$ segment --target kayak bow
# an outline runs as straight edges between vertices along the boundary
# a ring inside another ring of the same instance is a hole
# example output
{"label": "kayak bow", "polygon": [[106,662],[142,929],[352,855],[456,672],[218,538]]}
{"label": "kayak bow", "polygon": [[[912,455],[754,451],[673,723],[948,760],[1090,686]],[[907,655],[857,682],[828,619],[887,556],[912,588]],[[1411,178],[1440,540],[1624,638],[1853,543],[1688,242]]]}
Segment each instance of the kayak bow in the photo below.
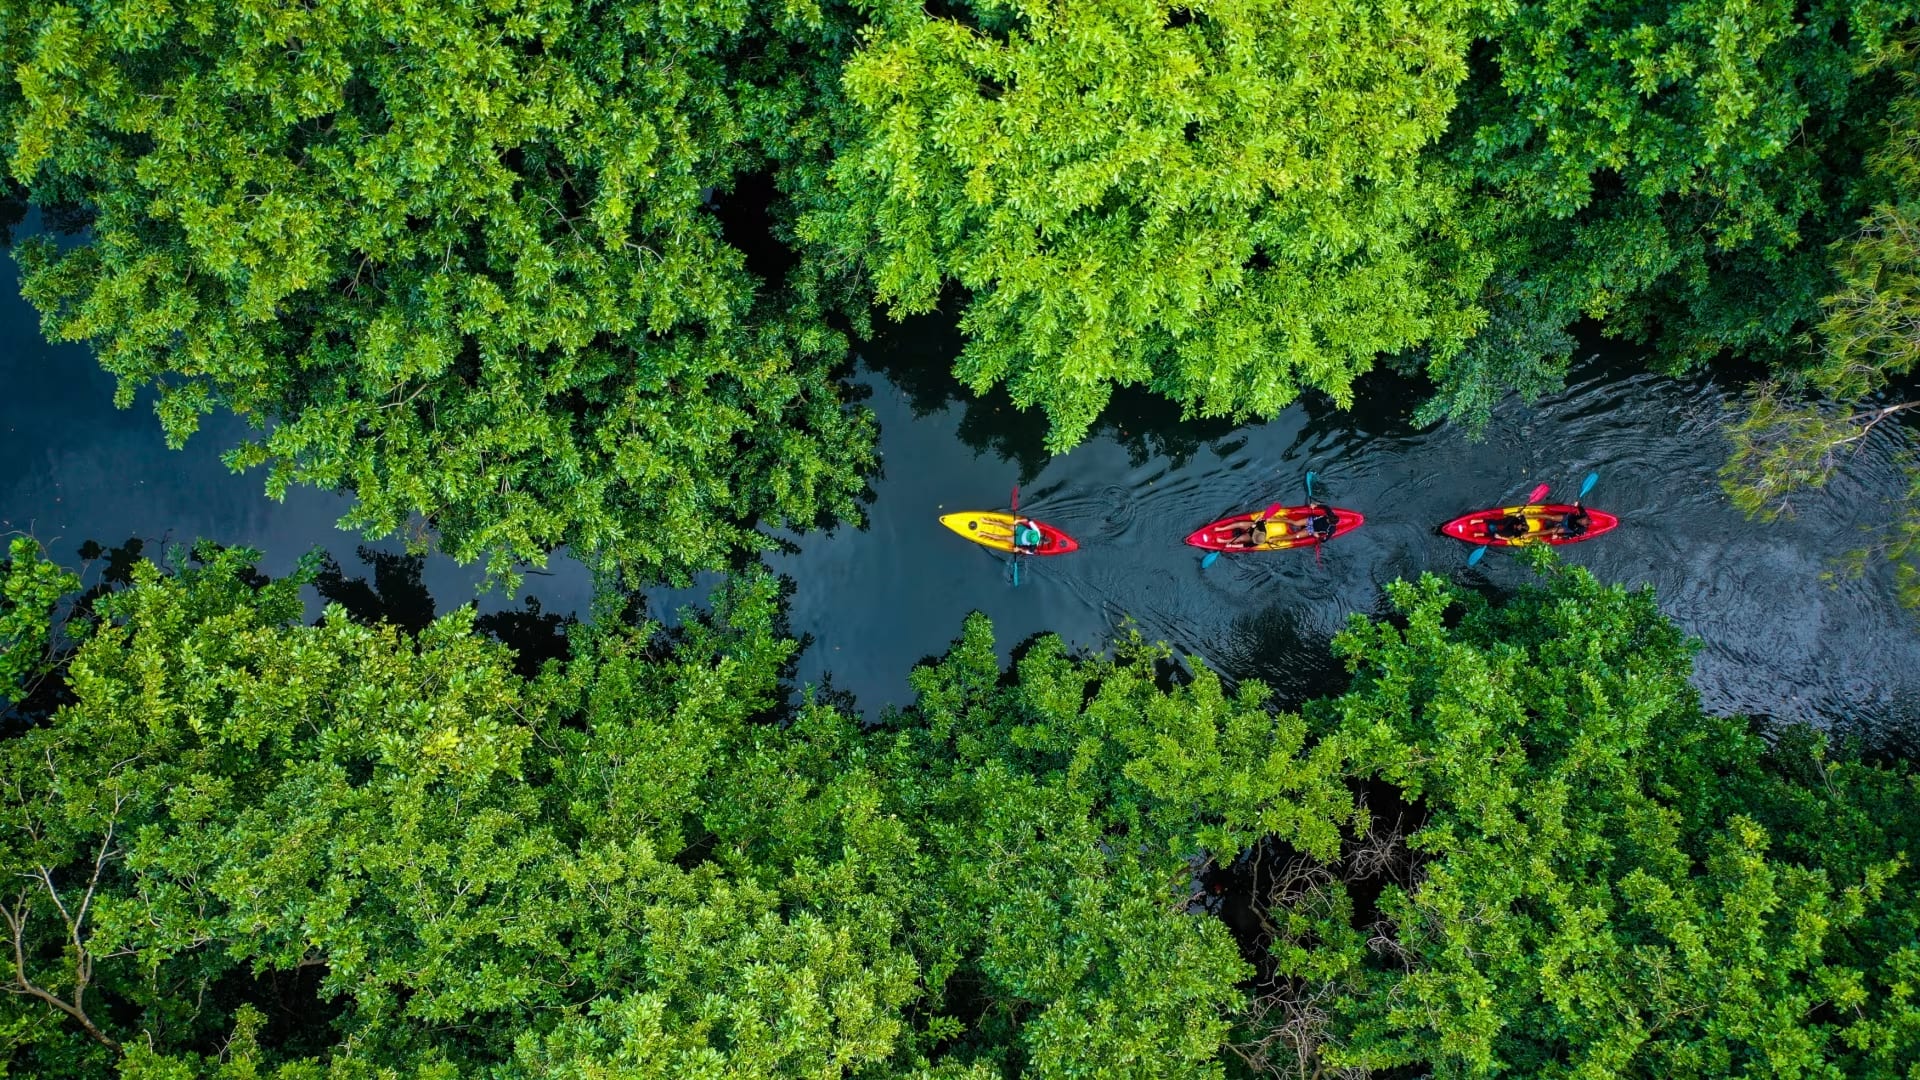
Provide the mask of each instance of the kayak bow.
{"label": "kayak bow", "polygon": [[[1284,507],[1267,519],[1268,537],[1264,543],[1251,547],[1233,544],[1231,528],[1236,524],[1253,520],[1259,512],[1251,512],[1234,515],[1209,524],[1189,535],[1184,541],[1189,545],[1212,551],[1232,552],[1253,551],[1271,551],[1318,545],[1321,541],[1315,538],[1306,524],[1310,509],[1305,506]],[[1363,515],[1355,511],[1330,506],[1338,522],[1332,537],[1338,537],[1360,526],[1364,521]]]}
{"label": "kayak bow", "polygon": [[[1488,509],[1467,514],[1446,523],[1440,528],[1444,534],[1469,543],[1492,546],[1521,546],[1531,544],[1565,545],[1589,540],[1613,529],[1618,525],[1618,518],[1603,511],[1586,508],[1590,523],[1586,533],[1572,537],[1557,535],[1550,531],[1554,523],[1575,509],[1571,504],[1532,504],[1523,506]],[[1523,515],[1528,521],[1529,533],[1524,536],[1509,538],[1489,535],[1488,522],[1513,514]]]}
{"label": "kayak bow", "polygon": [[[993,511],[974,511],[942,515],[939,520],[947,528],[972,541],[995,550],[1011,553],[1016,551],[1012,541],[1014,522],[1023,515]],[[1051,525],[1027,517],[1042,534],[1042,541],[1031,551],[1022,553],[1040,556],[1060,555],[1077,550],[1079,545],[1074,539]]]}

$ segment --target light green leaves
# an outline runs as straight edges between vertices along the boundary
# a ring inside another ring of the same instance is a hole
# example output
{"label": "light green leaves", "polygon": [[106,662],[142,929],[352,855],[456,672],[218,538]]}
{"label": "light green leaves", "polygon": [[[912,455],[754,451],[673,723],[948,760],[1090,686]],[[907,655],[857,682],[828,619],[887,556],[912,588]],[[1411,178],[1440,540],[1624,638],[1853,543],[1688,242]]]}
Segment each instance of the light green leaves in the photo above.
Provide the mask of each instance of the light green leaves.
{"label": "light green leaves", "polygon": [[36,541],[17,536],[9,545],[9,558],[0,567],[0,700],[15,704],[30,694],[35,685],[56,666],[54,613],[62,599],[80,588],[80,578],[43,557]]}
{"label": "light green leaves", "polygon": [[1436,356],[1429,369],[1439,392],[1420,414],[1424,420],[1449,415],[1481,423],[1509,387],[1536,394],[1558,383],[1573,345],[1565,330],[1587,319],[1607,334],[1649,343],[1655,368],[1679,372],[1730,354],[1785,364],[1832,282],[1825,246],[1845,234],[1871,199],[1862,185],[1860,147],[1888,109],[1888,83],[1870,70],[1911,13],[1869,0],[1798,4],[1784,0],[1680,0],[1654,5],[1578,0],[1493,4],[1478,28],[1489,55],[1465,86],[1445,153],[1472,194],[1461,199],[1458,225],[1495,270],[1481,301],[1490,313],[1489,331],[1455,357]]}
{"label": "light green leaves", "polygon": [[510,13],[452,5],[163,5],[107,0],[81,5],[14,4],[0,39],[11,80],[0,91],[9,170],[43,202],[77,202],[93,213],[88,241],[67,249],[44,240],[20,248],[26,290],[54,339],[89,341],[121,382],[120,403],[153,386],[168,439],[177,445],[216,407],[246,416],[262,433],[227,457],[236,470],[264,466],[270,495],[302,482],[355,494],[344,524],[373,536],[406,535],[507,576],[561,545],[644,580],[722,566],[731,554],[766,546],[757,528],[853,516],[874,433],[865,414],[842,407],[829,371],[845,347],[807,304],[770,305],[703,201],[703,192],[764,164],[743,116],[797,90],[780,70],[735,68],[733,53],[762,51],[779,33],[814,34],[801,18],[764,19],[738,4],[699,12],[541,2]]}
{"label": "light green leaves", "polygon": [[[1691,647],[1651,601],[1570,570],[1495,606],[1430,578],[1392,586],[1393,619],[1356,618],[1335,645],[1355,676],[1345,695],[1281,713],[1254,682],[1227,693],[1213,673],[1131,636],[1095,658],[1040,637],[1003,671],[988,621],[970,617],[949,655],[912,673],[917,702],[870,725],[811,699],[794,705],[779,677],[798,645],[777,633],[778,585],[763,574],[736,579],[672,633],[603,623],[575,629],[572,655],[526,680],[464,607],[412,635],[329,611],[321,625],[301,625],[301,576],[266,583],[243,552],[204,548],[176,573],[139,563],[63,669],[68,704],[0,746],[0,927],[20,941],[0,1007],[7,1067],[38,1076],[365,1075],[730,1078],[1232,1075],[1229,1067],[1420,1069],[1438,1076],[1726,1076],[1756,1062],[1797,1075],[1903,1076],[1920,1058],[1915,780],[1908,771],[1830,757],[1818,735],[1704,716],[1686,679]],[[1235,880],[1235,923],[1216,917],[1222,881]],[[13,567],[45,566],[23,545]]]}
{"label": "light green leaves", "polygon": [[[1904,996],[1869,1001],[1868,986],[1899,982],[1899,967],[1873,944],[1910,923],[1914,879],[1899,849],[1912,839],[1908,812],[1818,838],[1818,821],[1853,822],[1881,797],[1852,787],[1877,771],[1852,764],[1818,787],[1791,778],[1796,770],[1823,768],[1819,747],[1789,733],[1774,761],[1763,738],[1740,721],[1704,717],[1688,681],[1691,647],[1653,606],[1651,595],[1602,586],[1583,570],[1549,569],[1550,582],[1494,607],[1430,578],[1389,589],[1403,626],[1356,619],[1335,644],[1355,672],[1355,686],[1335,703],[1334,731],[1353,748],[1358,775],[1389,781],[1420,809],[1397,860],[1408,870],[1379,893],[1375,945],[1330,980],[1345,993],[1319,1056],[1330,1066],[1428,1069],[1436,1076],[1725,1076],[1756,1068],[1778,1075],[1898,1075],[1920,1052],[1910,1034],[1868,1051],[1890,1031],[1911,1032],[1916,1016]],[[1277,957],[1295,974],[1317,970],[1296,946]],[[1862,784],[1906,785],[1891,773]]]}
{"label": "light green leaves", "polygon": [[850,137],[832,171],[832,189],[800,223],[801,236],[863,261],[879,297],[898,313],[930,310],[945,282],[956,281],[971,294],[961,322],[970,339],[955,370],[977,390],[1004,383],[1017,403],[1046,409],[1056,451],[1080,441],[1115,385],[1146,383],[1202,416],[1272,416],[1309,388],[1350,404],[1353,380],[1381,354],[1429,341],[1448,351],[1477,324],[1457,285],[1436,274],[1426,250],[1453,203],[1453,189],[1420,158],[1443,128],[1465,68],[1465,7],[1452,4],[1293,5],[1261,3],[1172,7],[1128,0],[1110,3],[978,5],[968,21],[923,16],[919,5],[883,5],[844,75]]}
{"label": "light green leaves", "polygon": [[[1789,509],[1793,496],[1824,486],[1869,439],[1893,438],[1911,444],[1899,417],[1920,404],[1887,394],[1920,363],[1920,77],[1912,65],[1913,48],[1909,42],[1881,60],[1897,74],[1907,91],[1894,101],[1882,123],[1884,141],[1869,157],[1869,180],[1886,199],[1859,222],[1857,229],[1832,245],[1838,286],[1820,301],[1821,318],[1806,342],[1812,352],[1802,363],[1752,387],[1727,427],[1734,448],[1720,476],[1732,501],[1750,515],[1769,520]],[[1848,553],[1845,565],[1857,572],[1883,559],[1893,563],[1902,602],[1920,606],[1920,511],[1911,494],[1870,546]],[[1910,487],[1920,487],[1920,472],[1908,467]]]}

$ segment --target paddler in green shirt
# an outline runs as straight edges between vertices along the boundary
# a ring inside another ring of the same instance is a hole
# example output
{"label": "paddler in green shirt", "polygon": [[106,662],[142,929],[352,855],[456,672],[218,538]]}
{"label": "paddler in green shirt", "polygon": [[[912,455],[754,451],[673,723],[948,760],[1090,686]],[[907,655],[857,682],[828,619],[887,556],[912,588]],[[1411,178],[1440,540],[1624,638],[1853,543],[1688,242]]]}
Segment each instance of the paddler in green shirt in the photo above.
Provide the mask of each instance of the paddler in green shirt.
{"label": "paddler in green shirt", "polygon": [[1016,518],[1013,530],[1013,544],[1020,553],[1032,554],[1044,542],[1044,536],[1032,519]]}

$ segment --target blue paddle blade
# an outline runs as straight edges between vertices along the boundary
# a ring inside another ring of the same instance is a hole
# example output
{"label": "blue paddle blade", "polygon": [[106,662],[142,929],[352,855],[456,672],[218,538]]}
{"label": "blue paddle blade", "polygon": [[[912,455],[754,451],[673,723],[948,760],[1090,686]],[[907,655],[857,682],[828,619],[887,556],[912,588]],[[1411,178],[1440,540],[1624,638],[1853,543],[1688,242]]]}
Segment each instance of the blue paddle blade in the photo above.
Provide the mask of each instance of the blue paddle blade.
{"label": "blue paddle blade", "polygon": [[1020,565],[1017,556],[1012,562],[1012,586],[1018,588],[1020,581]]}
{"label": "blue paddle blade", "polygon": [[1488,549],[1486,546],[1479,546],[1470,554],[1467,560],[1467,566],[1471,567],[1476,565],[1485,555]]}
{"label": "blue paddle blade", "polygon": [[1305,483],[1307,495],[1310,502],[1313,500],[1313,485],[1315,477],[1315,473],[1310,470],[1306,473]]}
{"label": "blue paddle blade", "polygon": [[1219,559],[1221,553],[1218,551],[1212,551],[1207,554],[1200,565],[1202,569],[1206,569]]}
{"label": "blue paddle blade", "polygon": [[1597,472],[1590,472],[1586,477],[1576,499],[1583,499],[1593,487],[1597,484],[1598,478],[1598,473]]}

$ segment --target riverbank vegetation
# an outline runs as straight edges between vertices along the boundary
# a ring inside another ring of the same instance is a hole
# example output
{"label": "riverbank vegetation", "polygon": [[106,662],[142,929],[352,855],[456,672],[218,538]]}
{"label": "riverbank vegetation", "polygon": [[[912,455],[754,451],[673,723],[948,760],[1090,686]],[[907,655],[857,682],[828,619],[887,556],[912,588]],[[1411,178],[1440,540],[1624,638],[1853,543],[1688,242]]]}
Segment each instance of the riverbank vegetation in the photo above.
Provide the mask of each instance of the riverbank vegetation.
{"label": "riverbank vegetation", "polygon": [[[1083,440],[1118,387],[1143,386],[1198,418],[1268,418],[1309,391],[1351,405],[1379,363],[1426,381],[1416,421],[1484,425],[1497,400],[1559,383],[1579,324],[1641,342],[1660,371],[1726,363],[1748,385],[1725,478],[1745,509],[1778,514],[1866,439],[1904,424],[1920,342],[1920,37],[1911,4],[1869,0],[1047,2],[329,3],[0,0],[0,160],[12,191],[66,222],[13,247],[48,337],[85,343],[178,444],[217,410],[254,424],[231,466],[353,495],[345,526],[485,562],[506,581],[565,545],[616,589],[730,568],[709,609],[664,626],[602,616],[516,650],[498,616],[379,621],[328,562],[268,581],[248,552],[205,546],[160,565],[126,555],[93,587],[14,541],[0,593],[0,1073],[50,1077],[446,1077],[1565,1076],[1920,1076],[1919,800],[1913,771],[1801,729],[1705,714],[1687,680],[1693,650],[1652,601],[1542,559],[1540,583],[1496,602],[1426,576],[1336,638],[1345,691],[1295,704],[1135,637],[1093,657],[1039,636],[1005,665],[983,617],[912,676],[915,704],[877,716],[793,691],[777,584],[751,563],[778,531],[858,519],[877,433],[841,379],[873,321],[945,307],[963,332],[953,374],[1047,414],[1051,452]],[[1891,556],[1920,604],[1920,508],[1860,558]],[[304,588],[339,601],[308,622]]]}
{"label": "riverbank vegetation", "polygon": [[412,633],[329,609],[305,623],[298,574],[267,582],[243,552],[206,547],[168,567],[131,563],[120,587],[87,593],[20,540],[4,573],[7,698],[37,680],[41,703],[0,746],[0,910],[8,940],[0,1058],[7,1072],[45,1077],[610,1076],[1487,1076],[1909,1075],[1920,1063],[1916,781],[1910,770],[1841,752],[1810,732],[1705,716],[1687,680],[1692,649],[1652,601],[1542,560],[1542,582],[1496,604],[1430,578],[1391,586],[1389,615],[1356,618],[1334,644],[1352,676],[1346,692],[1290,709],[1136,637],[1095,658],[1041,636],[1002,667],[987,620],[970,618],[948,654],[913,673],[914,705],[873,718],[788,693],[775,583],[741,575],[671,633],[654,624],[577,626],[569,655],[530,675],[461,608]]}
{"label": "riverbank vegetation", "polygon": [[[1920,76],[1912,65],[1920,40],[1912,36],[1895,44],[1901,93],[1877,121],[1884,139],[1868,154],[1863,188],[1874,200],[1872,208],[1832,249],[1837,279],[1821,302],[1821,317],[1807,338],[1803,358],[1754,386],[1732,434],[1734,451],[1724,471],[1728,493],[1751,515],[1770,519],[1793,509],[1793,501],[1809,489],[1824,487],[1885,423],[1890,428],[1919,405],[1910,378],[1920,358]],[[1848,557],[1855,571],[1882,557],[1892,561],[1902,601],[1920,607],[1920,471],[1909,440],[1903,442],[1910,488],[1903,507],[1890,526]]]}
{"label": "riverbank vegetation", "polygon": [[1428,378],[1420,419],[1483,422],[1502,395],[1556,386],[1580,321],[1647,344],[1649,364],[1675,372],[1726,357],[1768,365],[1729,475],[1756,511],[1830,470],[1834,449],[1884,413],[1913,353],[1914,16],[1909,5],[1873,0],[1386,4],[1051,2],[756,4],[306,5],[5,0],[0,18],[0,159],[26,198],[75,211],[84,230],[18,246],[27,291],[52,338],[90,342],[128,401],[150,392],[171,441],[185,440],[209,410],[232,410],[260,429],[229,461],[263,470],[270,493],[300,482],[353,493],[347,526],[489,560],[503,577],[561,545],[639,582],[723,566],[768,543],[761,530],[854,519],[873,451],[873,424],[835,379],[875,307],[894,316],[948,304],[966,335],[954,372],[1047,412],[1056,452],[1082,439],[1117,385],[1145,385],[1200,417],[1269,417],[1309,390],[1347,404],[1382,360]]}

